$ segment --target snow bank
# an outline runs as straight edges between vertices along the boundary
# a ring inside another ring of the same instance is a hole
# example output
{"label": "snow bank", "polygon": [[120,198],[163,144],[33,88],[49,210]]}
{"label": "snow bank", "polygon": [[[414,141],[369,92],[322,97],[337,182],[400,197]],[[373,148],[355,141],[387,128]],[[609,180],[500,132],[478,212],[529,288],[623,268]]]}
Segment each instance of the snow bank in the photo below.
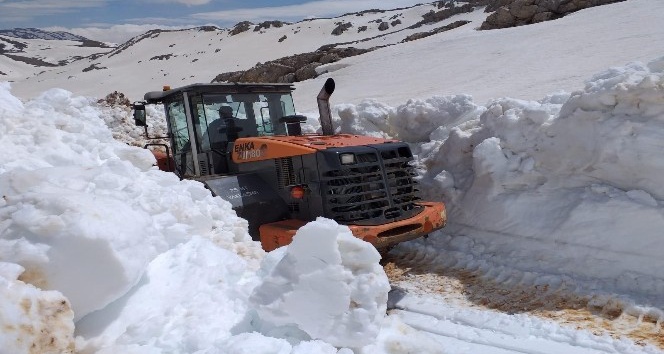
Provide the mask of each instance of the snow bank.
{"label": "snow bank", "polygon": [[[77,323],[78,349],[81,353],[147,353],[158,351],[177,353],[209,352],[218,353],[337,353],[336,347],[360,347],[374,343],[383,323],[389,287],[385,273],[378,263],[380,257],[373,246],[352,236],[349,229],[327,219],[320,219],[301,228],[290,246],[281,248],[266,256],[259,272],[252,271],[243,258],[234,253],[216,246],[208,239],[197,237],[157,256],[149,265],[141,280],[133,290],[103,310],[90,314]],[[339,353],[351,353],[344,349]]]}
{"label": "snow bank", "polygon": [[[664,58],[646,64],[634,63],[618,68],[612,68],[591,78],[584,89],[573,93],[556,93],[538,101],[524,101],[506,98],[490,102],[486,108],[474,107],[471,103],[457,104],[454,98],[430,100],[430,104],[418,103],[423,119],[414,118],[413,101],[395,109],[380,107],[389,121],[408,121],[399,132],[389,131],[383,133],[409,138],[419,156],[418,164],[422,172],[422,183],[429,198],[446,200],[450,223],[443,236],[408,244],[399,250],[406,253],[424,243],[447,265],[483,271],[489,276],[518,283],[540,282],[553,285],[552,289],[624,295],[642,305],[664,309],[664,278],[662,274],[664,242],[660,232],[664,227],[664,188],[660,182],[664,171],[664,160],[661,153],[664,142]],[[356,121],[376,111],[376,105],[368,103],[368,108],[344,106],[339,113],[357,111],[345,120]],[[355,123],[356,131],[376,129],[376,124],[369,122],[364,126]]]}
{"label": "snow bank", "polygon": [[425,100],[411,99],[404,105],[394,108],[373,100],[367,100],[357,105],[349,104],[341,104],[333,107],[338,115],[334,120],[337,130],[346,133],[398,139],[403,141],[416,143],[428,140],[432,134],[434,139],[445,139],[451,128],[480,114],[485,108],[474,104],[471,97],[467,95],[458,95],[447,97],[436,96]]}
{"label": "snow bank", "polygon": [[74,330],[73,313],[66,298],[56,291],[43,291],[31,285],[17,280],[18,275],[23,272],[23,268],[15,264],[0,262],[0,322],[0,348],[2,353],[25,353],[32,352],[48,354],[67,353],[74,353],[74,341],[73,334]]}
{"label": "snow bank", "polygon": [[295,326],[313,338],[322,340],[338,347],[350,347],[357,348],[373,343],[380,329],[381,320],[385,315],[389,282],[379,262],[380,256],[373,246],[354,237],[347,226],[341,226],[329,219],[319,218],[314,222],[310,223],[298,230],[291,244],[281,252],[274,252],[268,256],[261,269],[267,276],[254,292],[251,301],[267,329],[276,325],[279,331],[288,326]]}
{"label": "snow bank", "polygon": [[7,82],[0,82],[0,102],[4,103],[0,107],[0,117],[10,114],[15,114],[19,112],[23,109],[23,105],[21,101],[10,93],[10,84]]}
{"label": "snow bank", "polygon": [[262,252],[247,236],[245,221],[237,217],[227,202],[213,197],[198,183],[179,180],[176,176],[153,169],[154,158],[145,150],[128,146],[114,140],[92,101],[58,89],[51,90],[24,105],[12,99],[6,85],[0,89],[3,100],[4,113],[0,118],[0,147],[5,153],[0,156],[0,187],[3,197],[0,207],[0,259],[21,265],[26,269],[20,279],[41,288],[58,290],[68,298],[78,319],[95,310],[102,308],[124,294],[138,281],[149,262],[165,250],[196,235],[201,235],[214,240],[219,245],[257,259]]}
{"label": "snow bank", "polygon": [[[645,304],[664,307],[660,294],[664,291],[664,278],[659,270],[664,264],[661,257],[664,241],[659,235],[664,223],[663,210],[658,201],[664,194],[659,180],[664,170],[664,159],[659,158],[664,134],[664,75],[661,60],[647,66],[637,63],[607,71],[592,78],[583,90],[566,95],[555,95],[538,102],[507,100],[494,101],[478,121],[478,131],[466,130],[469,134],[448,147],[446,141],[441,150],[456,156],[456,164],[451,171],[473,170],[472,182],[462,173],[451,172],[455,186],[469,187],[451,198],[454,204],[451,219],[480,231],[477,239],[491,242],[492,261],[513,269],[573,277],[576,281],[568,286],[584,291],[607,291],[622,294],[637,293]],[[447,162],[452,160],[433,154],[432,160]],[[459,152],[472,147],[472,155]],[[473,231],[461,231],[465,236]]]}
{"label": "snow bank", "polygon": [[[98,107],[100,110],[100,116],[110,130],[115,140],[120,141],[133,146],[143,147],[148,143],[167,143],[166,139],[145,139],[145,127],[136,126],[133,117],[133,111],[131,107],[111,101],[100,101]],[[148,131],[149,137],[162,137],[167,136],[167,131],[165,113],[162,105],[146,105]]]}
{"label": "snow bank", "polygon": [[449,353],[441,344],[422,332],[420,332],[405,324],[400,320],[398,316],[388,316],[383,319],[382,328],[378,337],[375,343],[362,348],[355,353],[360,354],[389,354],[412,353],[441,354]]}
{"label": "snow bank", "polygon": [[81,352],[117,353],[122,352],[144,353],[153,350],[182,353],[204,351],[230,353],[338,353],[335,347],[361,347],[375,342],[384,316],[389,287],[386,275],[378,263],[380,256],[371,245],[352,236],[348,228],[340,226],[331,220],[320,219],[301,228],[291,245],[270,253],[264,260],[260,272],[250,271],[245,260],[234,253],[217,247],[207,239],[198,237],[160,255],[152,262],[134,290],[103,310],[93,313],[77,323]]}
{"label": "snow bank", "polygon": [[[254,273],[248,271],[247,262],[235,253],[218,247],[208,239],[195,237],[189,241],[159,255],[149,265],[136,287],[113,304],[88,316],[77,323],[79,338],[78,348],[83,352],[117,353],[124,352],[148,352],[155,349],[177,353],[191,353],[211,348],[232,336],[231,332],[240,333],[251,329],[250,323],[242,323],[249,309],[246,299],[257,280]],[[91,338],[87,342],[81,338]]]}

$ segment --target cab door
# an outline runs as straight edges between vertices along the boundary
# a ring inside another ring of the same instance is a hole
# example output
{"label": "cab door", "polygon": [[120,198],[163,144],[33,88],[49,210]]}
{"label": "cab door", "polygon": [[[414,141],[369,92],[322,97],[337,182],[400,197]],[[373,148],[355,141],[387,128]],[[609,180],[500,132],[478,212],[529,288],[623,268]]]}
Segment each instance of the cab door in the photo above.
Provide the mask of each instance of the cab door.
{"label": "cab door", "polygon": [[176,170],[177,174],[182,178],[194,176],[196,175],[194,164],[194,157],[192,153],[190,137],[190,119],[187,118],[187,111],[184,102],[184,98],[181,96],[165,104],[165,109],[170,133],[171,131],[171,143]]}

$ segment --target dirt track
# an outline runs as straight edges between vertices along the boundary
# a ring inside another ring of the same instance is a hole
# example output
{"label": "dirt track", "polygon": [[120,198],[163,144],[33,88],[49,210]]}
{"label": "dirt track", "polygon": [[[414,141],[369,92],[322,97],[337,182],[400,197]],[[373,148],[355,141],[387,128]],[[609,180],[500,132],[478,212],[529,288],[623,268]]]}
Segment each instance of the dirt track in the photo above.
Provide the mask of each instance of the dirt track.
{"label": "dirt track", "polygon": [[640,345],[650,344],[664,350],[664,332],[660,321],[645,315],[635,317],[624,312],[621,303],[610,301],[597,306],[591,297],[577,295],[559,290],[551,291],[547,286],[505,285],[483,277],[476,272],[448,268],[438,265],[433,265],[423,260],[387,255],[383,262],[385,271],[392,285],[416,294],[439,297],[444,301],[463,307],[487,309],[508,314],[524,313],[554,321],[564,326],[588,330],[597,336],[608,335],[614,338],[628,338]]}

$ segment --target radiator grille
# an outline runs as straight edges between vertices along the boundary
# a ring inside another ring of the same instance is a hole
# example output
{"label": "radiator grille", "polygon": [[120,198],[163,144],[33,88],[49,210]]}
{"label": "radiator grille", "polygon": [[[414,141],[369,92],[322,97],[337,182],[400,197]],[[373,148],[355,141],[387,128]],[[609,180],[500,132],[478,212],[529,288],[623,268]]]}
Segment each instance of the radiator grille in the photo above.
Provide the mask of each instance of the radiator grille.
{"label": "radiator grille", "polygon": [[277,180],[278,188],[281,190],[288,186],[296,184],[294,171],[292,158],[279,158],[275,160],[275,166],[277,174]]}
{"label": "radiator grille", "polygon": [[208,163],[207,160],[203,160],[199,161],[200,174],[203,176],[208,175],[209,173]]}
{"label": "radiator grille", "polygon": [[362,225],[373,225],[408,218],[420,212],[420,207],[414,204],[419,199],[419,192],[414,179],[416,175],[413,168],[410,164],[412,157],[408,146],[398,146],[390,149],[386,148],[376,149],[371,152],[356,154],[356,164],[344,166],[340,169],[326,172],[323,176],[324,195],[327,214],[340,223],[350,223]]}
{"label": "radiator grille", "polygon": [[294,213],[299,213],[300,211],[300,204],[296,202],[292,202],[294,203],[289,203],[288,206],[289,212]]}

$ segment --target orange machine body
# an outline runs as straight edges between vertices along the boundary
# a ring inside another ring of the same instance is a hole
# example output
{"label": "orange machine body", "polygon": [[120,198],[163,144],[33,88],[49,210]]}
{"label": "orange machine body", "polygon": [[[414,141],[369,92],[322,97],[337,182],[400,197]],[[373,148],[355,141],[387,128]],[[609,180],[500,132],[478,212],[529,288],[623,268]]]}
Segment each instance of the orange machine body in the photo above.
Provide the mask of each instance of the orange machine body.
{"label": "orange machine body", "polygon": [[[429,202],[418,203],[425,207],[423,212],[413,217],[408,219],[386,224],[371,226],[347,225],[354,236],[370,243],[379,249],[389,248],[399,243],[415,239],[444,227],[447,221],[446,210],[443,203]],[[260,226],[260,238],[262,246],[268,252],[285,245],[290,244],[298,229],[307,223],[301,220],[290,219]]]}
{"label": "orange machine body", "polygon": [[334,136],[312,135],[259,137],[241,138],[236,141],[233,148],[233,154],[232,158],[235,163],[243,163],[303,155],[314,153],[319,150],[338,147],[346,147],[386,143],[391,142],[396,140],[389,140],[364,136],[344,134],[332,135]]}
{"label": "orange machine body", "polygon": [[[327,79],[317,98],[322,134],[302,134],[301,123],[307,122],[307,117],[296,114],[292,99],[293,84],[279,83],[200,83],[146,93],[143,101],[134,103],[134,119],[137,125],[145,127],[147,139],[167,139],[168,143],[150,143],[145,145],[163,145],[166,152],[154,151],[157,166],[162,170],[175,172],[180,178],[198,180],[214,195],[226,199],[238,215],[248,221],[250,234],[254,240],[260,240],[265,250],[269,251],[290,243],[299,227],[319,217],[325,217],[347,226],[355,236],[382,249],[426,235],[445,226],[447,219],[444,203],[422,201],[417,184],[417,173],[412,163],[414,157],[407,143],[389,139],[347,134],[336,134],[333,125],[329,101],[335,85],[333,79]],[[146,104],[162,104],[165,108],[168,136],[148,137]]]}

